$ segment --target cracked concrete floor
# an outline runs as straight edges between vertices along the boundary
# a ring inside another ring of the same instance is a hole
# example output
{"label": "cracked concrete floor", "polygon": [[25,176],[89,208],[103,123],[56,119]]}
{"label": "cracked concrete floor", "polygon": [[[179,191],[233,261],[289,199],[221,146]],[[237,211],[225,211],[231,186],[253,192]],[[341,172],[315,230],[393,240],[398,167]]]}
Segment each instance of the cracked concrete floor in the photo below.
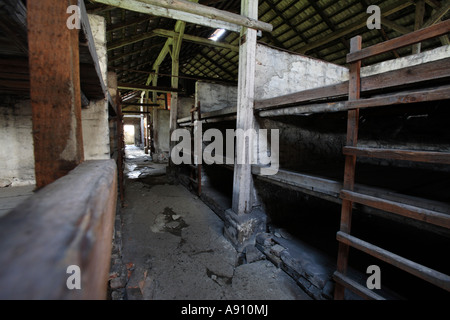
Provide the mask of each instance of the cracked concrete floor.
{"label": "cracked concrete floor", "polygon": [[[152,163],[144,153],[139,155],[140,150],[128,147],[126,163],[133,172],[126,181],[125,208],[121,208],[122,230],[122,262],[128,267],[128,279],[126,290],[128,299],[165,300],[301,300],[310,299],[288,275],[263,258],[252,263],[239,265],[237,252],[223,235],[223,223],[217,215],[197,197],[181,185],[168,185],[166,177],[161,171],[161,164]],[[141,175],[135,171],[146,172]],[[153,172],[147,168],[154,168]]]}

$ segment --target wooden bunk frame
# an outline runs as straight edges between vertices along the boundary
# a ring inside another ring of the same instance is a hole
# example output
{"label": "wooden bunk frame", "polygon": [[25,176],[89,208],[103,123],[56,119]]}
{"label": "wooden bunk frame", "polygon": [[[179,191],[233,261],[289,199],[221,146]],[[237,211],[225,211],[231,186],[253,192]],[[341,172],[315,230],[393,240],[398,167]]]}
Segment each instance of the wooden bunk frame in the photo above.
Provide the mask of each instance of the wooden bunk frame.
{"label": "wooden bunk frame", "polygon": [[[365,108],[448,99],[450,95],[450,86],[445,84],[438,87],[415,91],[390,93],[381,97],[374,97],[361,99],[361,61],[366,58],[406,46],[415,44],[430,38],[450,33],[450,19],[431,27],[417,31],[401,37],[362,49],[362,38],[358,36],[352,39],[350,53],[347,57],[347,61],[350,65],[350,73],[348,101],[345,106],[348,110],[347,135],[347,145],[342,152],[346,155],[343,189],[340,195],[342,202],[340,230],[337,234],[337,239],[339,243],[337,270],[333,276],[336,282],[335,293],[335,299],[339,300],[344,299],[346,288],[367,299],[385,299],[373,291],[348,278],[346,274],[350,247],[360,250],[370,255],[407,272],[445,290],[450,291],[450,276],[424,266],[350,235],[353,204],[358,203],[413,219],[450,229],[450,215],[440,212],[402,203],[400,199],[392,201],[354,191],[356,161],[358,156],[411,161],[450,164],[450,153],[407,150],[362,148],[358,147],[359,109]],[[397,83],[401,85],[403,79],[399,78]],[[434,80],[437,75],[430,74]]]}
{"label": "wooden bunk frame", "polygon": [[[450,19],[435,25],[361,50],[361,37],[352,38],[352,50],[348,57],[350,65],[350,80],[342,83],[307,90],[254,102],[254,113],[260,117],[271,117],[331,112],[348,112],[347,145],[342,149],[346,159],[346,163],[343,182],[327,178],[280,169],[275,176],[261,176],[259,167],[253,165],[252,172],[257,179],[287,187],[342,205],[341,220],[341,227],[337,235],[339,246],[337,270],[333,276],[336,283],[335,299],[343,299],[345,287],[367,299],[384,299],[382,297],[351,279],[346,274],[349,247],[353,247],[393,265],[450,292],[450,277],[439,272],[418,264],[350,235],[351,213],[355,204],[360,204],[365,211],[403,222],[406,216],[408,223],[446,234],[450,226],[450,206],[446,203],[400,194],[387,190],[355,184],[355,167],[357,157],[364,157],[405,161],[450,164],[450,153],[409,150],[365,148],[357,146],[359,109],[450,99],[450,57],[364,77],[360,76],[361,60],[379,54],[398,48],[415,44],[450,32]],[[236,108],[225,109],[201,114],[202,121],[207,123],[236,120]],[[178,119],[180,126],[190,125],[189,118]]]}

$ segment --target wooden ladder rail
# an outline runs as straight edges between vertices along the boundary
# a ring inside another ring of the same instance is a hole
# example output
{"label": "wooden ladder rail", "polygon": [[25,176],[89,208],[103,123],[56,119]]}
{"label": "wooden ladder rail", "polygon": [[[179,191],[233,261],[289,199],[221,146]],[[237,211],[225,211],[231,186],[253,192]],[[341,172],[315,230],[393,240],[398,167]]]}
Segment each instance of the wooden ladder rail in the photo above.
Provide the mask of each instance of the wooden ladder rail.
{"label": "wooden ladder rail", "polygon": [[[414,32],[409,34],[362,50],[362,38],[358,36],[351,39],[351,49],[346,61],[350,63],[350,71],[348,109],[347,140],[343,152],[345,156],[345,169],[343,187],[341,194],[342,201],[340,230],[337,234],[337,239],[339,243],[337,269],[333,277],[336,282],[334,299],[343,300],[347,288],[367,299],[384,299],[382,297],[367,288],[360,285],[347,277],[348,257],[350,247],[360,250],[412,274],[450,292],[450,276],[438,272],[394,254],[350,235],[353,203],[359,203],[425,222],[435,224],[450,229],[450,215],[389,201],[360,194],[354,192],[356,160],[357,156],[366,156],[379,158],[450,164],[450,153],[416,151],[412,150],[405,150],[362,148],[357,147],[359,116],[359,108],[382,106],[392,104],[392,98],[372,99],[366,99],[360,100],[361,85],[360,72],[362,59],[412,44],[450,32],[450,19],[434,26]],[[450,91],[448,87],[443,87],[439,93],[442,97],[446,98]],[[419,100],[413,99],[409,102],[415,102]],[[393,96],[397,101],[399,96]]]}
{"label": "wooden ladder rail", "polygon": [[[347,135],[346,146],[357,146],[359,119],[359,108],[348,110],[347,131]],[[361,59],[350,65],[349,94],[349,101],[359,100],[360,96],[360,79]],[[345,162],[343,188],[347,190],[354,190],[356,158],[356,155],[346,155]],[[351,228],[352,209],[353,205],[352,201],[344,199],[342,202],[340,227],[340,231],[350,234]],[[344,242],[339,242],[337,268],[337,272],[346,276],[348,264],[348,257],[350,246]],[[362,37],[358,36],[351,39],[350,48],[350,53],[360,51],[362,47]],[[345,288],[340,281],[337,280],[335,288],[335,300],[344,300]]]}

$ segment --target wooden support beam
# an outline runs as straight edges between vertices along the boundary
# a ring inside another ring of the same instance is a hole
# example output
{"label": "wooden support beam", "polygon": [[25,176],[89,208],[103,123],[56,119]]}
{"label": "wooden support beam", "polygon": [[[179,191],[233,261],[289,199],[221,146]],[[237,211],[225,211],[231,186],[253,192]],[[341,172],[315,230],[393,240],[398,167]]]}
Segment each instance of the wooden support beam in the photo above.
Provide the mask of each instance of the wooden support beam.
{"label": "wooden support beam", "polygon": [[[186,24],[184,21],[177,21],[174,29],[175,35],[173,38],[172,47],[172,73],[171,84],[172,88],[177,89],[179,88],[179,72],[180,66],[179,59],[181,50],[181,46],[183,41]],[[170,129],[169,133],[171,138],[173,133],[177,128],[177,123],[178,105],[179,101],[177,92],[171,95],[170,118]],[[170,155],[171,157],[172,149],[175,147],[176,143],[170,140]],[[170,160],[170,165],[174,164]]]}
{"label": "wooden support beam", "polygon": [[153,14],[183,21],[215,28],[221,28],[237,32],[240,31],[240,27],[246,27],[267,32],[271,32],[273,29],[272,25],[259,21],[257,17],[253,19],[229,12],[183,0],[130,0],[125,2],[118,0],[93,0],[97,2],[136,11],[149,13],[149,11]]}
{"label": "wooden support beam", "polygon": [[134,84],[123,83],[119,83],[118,85],[118,89],[135,90],[143,91],[156,92],[170,93],[175,92],[182,92],[178,89],[177,89],[166,87],[150,86]]}
{"label": "wooden support beam", "polygon": [[[245,131],[254,129],[255,122],[255,118],[253,113],[255,78],[256,60],[255,62],[256,50],[257,34],[255,30],[249,29],[243,29],[240,39],[239,68],[237,111],[237,121],[236,128]],[[244,143],[236,145],[237,162],[242,161],[244,164],[235,163],[233,190],[232,209],[235,214],[240,215],[252,212],[254,202],[253,195],[254,189],[251,164],[250,160],[252,156],[254,141],[250,138],[248,144]],[[243,15],[253,18],[258,17],[258,0],[242,0],[241,10]],[[242,160],[247,158],[246,162]]]}
{"label": "wooden support beam", "polygon": [[411,29],[410,29],[396,23],[384,17],[382,17],[381,20],[382,25],[387,27],[398,32],[402,34],[402,35],[407,34],[415,30]]}
{"label": "wooden support beam", "polygon": [[[84,159],[81,119],[81,99],[79,61],[78,29],[69,30],[66,26],[67,16],[66,12],[68,3],[57,0],[43,0],[38,2],[34,1],[28,2],[28,27],[30,87],[32,110],[36,182],[37,188],[41,188],[60,178],[79,165]],[[73,0],[72,4],[76,5],[77,1]]]}
{"label": "wooden support beam", "polygon": [[158,36],[155,33],[151,32],[149,33],[148,33],[132,37],[132,38],[119,41],[112,42],[108,44],[107,49],[109,51],[121,48],[122,47],[138,42],[147,40]]}
{"label": "wooden support beam", "polygon": [[439,22],[450,9],[450,0],[443,0],[439,9],[433,10],[432,16],[426,21],[423,23],[422,28],[426,28],[431,26]]}
{"label": "wooden support beam", "polygon": [[[106,300],[112,243],[113,229],[117,195],[117,168],[114,160],[85,161],[68,174],[37,192],[3,217],[0,226],[0,263],[2,267],[0,271],[0,300]],[[67,281],[71,274],[67,272],[67,267],[77,265],[80,269],[81,290],[68,290]],[[48,1],[28,1],[30,12],[36,12],[29,6],[34,2],[39,6]],[[55,8],[58,2],[66,8],[66,2],[55,0]]]}
{"label": "wooden support beam", "polygon": [[[419,0],[417,1],[416,2],[416,7],[415,16],[414,31],[415,31],[419,30],[422,26],[424,21],[425,11],[425,0]],[[417,43],[413,45],[412,50],[412,54],[416,54],[421,52],[421,43]]]}

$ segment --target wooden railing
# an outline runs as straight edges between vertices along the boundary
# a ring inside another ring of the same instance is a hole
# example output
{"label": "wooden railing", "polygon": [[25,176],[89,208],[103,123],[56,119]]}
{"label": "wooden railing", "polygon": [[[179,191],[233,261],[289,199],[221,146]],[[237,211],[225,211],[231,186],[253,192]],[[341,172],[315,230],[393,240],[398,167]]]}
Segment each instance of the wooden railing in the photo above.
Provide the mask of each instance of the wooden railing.
{"label": "wooden railing", "polygon": [[[66,175],[36,192],[34,195],[0,219],[0,300],[12,299],[29,300],[106,299],[112,244],[113,229],[117,197],[117,168],[114,160],[85,161]],[[67,268],[70,266],[79,266],[79,275]],[[72,289],[67,283],[76,285],[78,275],[81,287]]]}

